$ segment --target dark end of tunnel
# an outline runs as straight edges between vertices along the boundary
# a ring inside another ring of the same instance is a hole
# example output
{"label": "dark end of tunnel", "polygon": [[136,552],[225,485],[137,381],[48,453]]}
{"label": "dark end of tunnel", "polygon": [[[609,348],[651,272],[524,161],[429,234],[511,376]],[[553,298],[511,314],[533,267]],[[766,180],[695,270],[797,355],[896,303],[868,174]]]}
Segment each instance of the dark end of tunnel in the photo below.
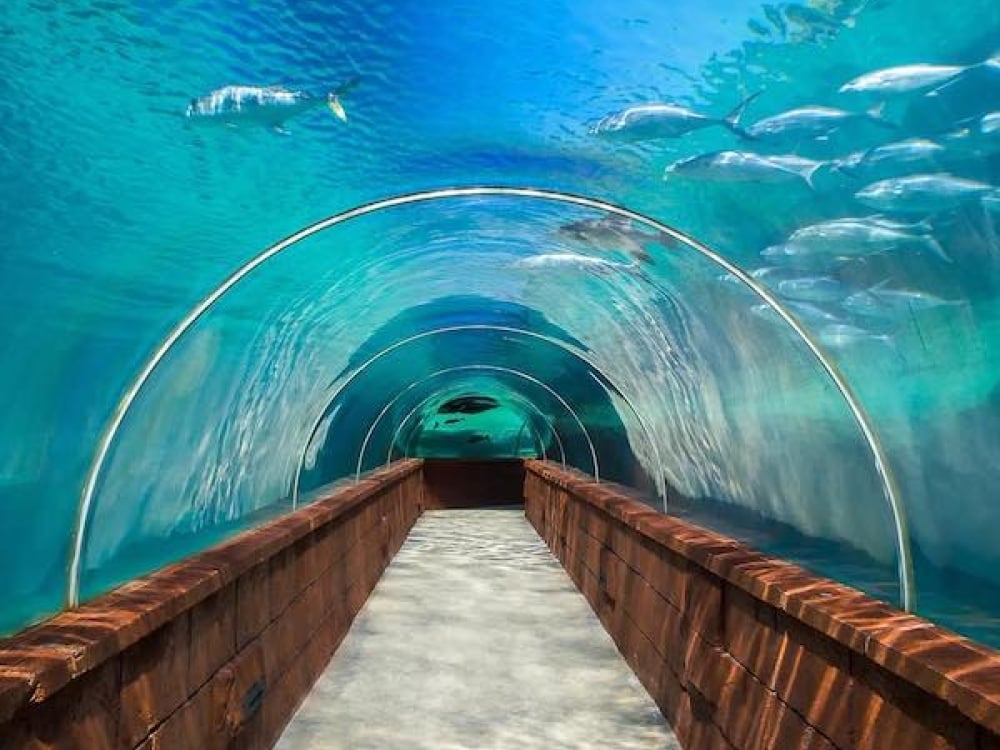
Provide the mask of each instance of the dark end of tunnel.
{"label": "dark end of tunnel", "polygon": [[523,504],[525,469],[524,462],[518,459],[475,460],[471,459],[425,459],[423,465],[423,490],[422,508],[427,509],[451,509],[495,506],[518,506]]}
{"label": "dark end of tunnel", "polygon": [[[387,456],[452,459],[550,458],[595,474],[592,457],[598,457],[601,477],[655,493],[653,484],[633,452],[629,432],[610,393],[584,361],[555,345],[509,333],[514,330],[532,331],[575,350],[587,350],[575,338],[536,309],[507,301],[474,295],[449,296],[403,311],[373,330],[352,356],[351,365],[336,377],[340,379],[418,332],[467,325],[497,326],[497,330],[467,331],[426,338],[392,352],[372,365],[329,405],[324,414],[333,416],[324,434],[318,436],[310,464],[303,468],[300,487],[303,493],[356,473],[363,436],[385,406],[404,393],[374,429],[360,465],[364,471],[383,464]],[[434,378],[434,374],[462,370],[469,378]],[[573,409],[572,413],[543,389],[548,388]],[[528,372],[538,383],[511,374]]]}

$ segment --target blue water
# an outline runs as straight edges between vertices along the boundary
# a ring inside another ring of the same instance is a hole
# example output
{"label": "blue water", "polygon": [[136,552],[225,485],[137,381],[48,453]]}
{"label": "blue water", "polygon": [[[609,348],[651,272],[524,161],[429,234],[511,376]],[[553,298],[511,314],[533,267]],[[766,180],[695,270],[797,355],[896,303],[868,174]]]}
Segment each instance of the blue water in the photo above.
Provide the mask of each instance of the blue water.
{"label": "blue water", "polygon": [[[185,314],[246,260],[308,224],[369,201],[429,188],[482,184],[527,185],[596,197],[644,213],[690,235],[757,277],[783,301],[840,370],[874,428],[903,505],[894,516],[859,425],[818,359],[760,297],[678,239],[594,209],[541,198],[502,196],[455,197],[387,208],[310,236],[250,274],[184,334],[136,395],[97,477],[78,560],[84,599],[306,501],[321,487],[403,455],[544,456],[642,488],[656,505],[683,494],[675,510],[895,602],[899,600],[899,527],[912,553],[916,611],[988,643],[1000,643],[998,325],[1000,321],[1000,128],[1000,65],[981,64],[1000,51],[1000,5],[986,1],[820,0],[806,5],[713,0],[709,2],[385,3],[8,1],[0,9],[0,317],[3,321],[0,428],[0,630],[11,631],[63,607],[86,481],[116,407],[153,352]],[[187,119],[190,100],[236,84],[308,92],[316,105],[284,120],[265,107],[241,117]],[[594,134],[601,119],[655,101],[680,105],[713,121],[666,138],[663,125]],[[934,81],[865,92],[838,89],[864,73],[911,63],[960,66]],[[856,114],[833,126],[768,134],[761,120],[807,105]],[[861,218],[868,237],[835,240],[822,221]],[[360,83],[341,97],[346,123],[329,111],[325,95],[357,77]],[[975,183],[934,182],[919,196],[914,174],[952,175]],[[447,405],[469,396],[492,399],[472,414]],[[751,152],[754,165],[715,156],[719,151]],[[750,97],[738,123],[721,119]],[[903,179],[874,192],[866,187],[883,179]]]}

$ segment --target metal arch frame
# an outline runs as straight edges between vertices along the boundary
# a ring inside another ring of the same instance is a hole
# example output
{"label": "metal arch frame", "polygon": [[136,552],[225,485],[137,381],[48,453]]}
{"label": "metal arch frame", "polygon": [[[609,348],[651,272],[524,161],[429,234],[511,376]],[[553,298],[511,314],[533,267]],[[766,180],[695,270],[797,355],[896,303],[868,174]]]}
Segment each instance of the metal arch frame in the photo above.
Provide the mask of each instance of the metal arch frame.
{"label": "metal arch frame", "polygon": [[[489,324],[462,324],[441,327],[411,335],[387,346],[370,357],[353,370],[349,374],[339,385],[323,398],[325,405],[315,420],[300,454],[289,492],[291,496],[293,509],[297,506],[298,496],[297,491],[306,454],[314,436],[320,425],[330,404],[337,400],[343,391],[373,364],[389,354],[414,342],[438,335],[466,331],[496,331],[521,335],[551,344],[590,367],[592,371],[600,374],[629,408],[635,417],[649,444],[656,458],[660,474],[665,473],[659,447],[641,414],[630,400],[598,366],[566,343],[556,338],[535,332],[508,326]],[[664,495],[664,510],[666,510],[666,500]]]}
{"label": "metal arch frame", "polygon": [[[438,370],[424,377],[409,384],[388,402],[379,413],[368,429],[360,449],[355,473],[356,481],[360,479],[364,457],[369,442],[382,418],[406,393],[435,378],[445,374],[468,369],[464,366],[460,366]],[[542,413],[525,399],[522,404],[527,403],[548,425],[559,444],[565,466],[565,454],[562,450],[562,443],[554,429]],[[298,486],[295,486],[292,495],[294,504],[299,494]],[[438,393],[434,393],[422,400],[418,406],[422,406]],[[311,444],[314,435],[310,437],[309,444]],[[330,408],[328,403],[323,412]]]}
{"label": "metal arch frame", "polygon": [[[538,433],[532,425],[529,429],[536,445],[540,450],[542,460],[547,460],[547,454],[545,446],[541,441]],[[524,418],[518,432],[515,444],[515,454],[519,454],[521,449],[521,438],[526,426],[530,426],[526,418]],[[408,445],[407,450],[404,454],[405,458],[409,458]]]}
{"label": "metal arch frame", "polygon": [[[463,369],[470,370],[484,370],[488,372],[500,372],[520,378],[545,389],[568,412],[580,429],[590,451],[590,461],[594,468],[594,479],[600,482],[601,470],[600,463],[597,458],[597,450],[594,446],[594,441],[590,439],[590,434],[577,413],[555,389],[540,380],[512,367],[501,367],[497,365],[462,365]],[[392,449],[396,444],[396,440],[406,424],[417,411],[415,406],[398,425],[389,442],[389,451],[385,458],[386,465],[392,462]],[[563,452],[563,464],[565,465],[566,452]],[[409,443],[407,443],[406,455],[409,455]],[[558,446],[562,451],[562,440]]]}
{"label": "metal arch frame", "polygon": [[209,309],[244,278],[270,259],[307,237],[347,221],[389,208],[449,198],[472,197],[511,197],[532,198],[594,209],[632,220],[663,233],[693,250],[734,276],[777,313],[807,347],[843,397],[871,452],[895,526],[902,609],[911,610],[915,603],[914,576],[907,521],[897,482],[873,423],[845,377],[817,340],[768,289],[737,266],[703,244],[675,229],[627,208],[589,197],[539,188],[504,186],[470,186],[437,189],[405,194],[367,203],[326,218],[296,232],[268,248],[237,269],[181,319],[156,348],[125,392],[101,436],[84,483],[78,508],[67,574],[67,605],[73,607],[79,603],[79,587],[84,541],[97,485],[114,441],[132,405],[156,368],[184,333]]}

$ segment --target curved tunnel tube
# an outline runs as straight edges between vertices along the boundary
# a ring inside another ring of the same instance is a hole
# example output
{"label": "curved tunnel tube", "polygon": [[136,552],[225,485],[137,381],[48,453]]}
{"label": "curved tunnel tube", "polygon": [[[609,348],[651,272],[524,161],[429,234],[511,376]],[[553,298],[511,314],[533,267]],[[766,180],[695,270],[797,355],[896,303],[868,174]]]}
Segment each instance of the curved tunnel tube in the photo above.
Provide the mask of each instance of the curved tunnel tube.
{"label": "curved tunnel tube", "polygon": [[[587,441],[595,480],[600,481],[600,468],[596,449],[588,431],[578,415],[559,393],[543,382],[527,374],[515,369],[490,365],[463,365],[463,369],[500,372],[516,376],[538,385],[554,397],[573,418]],[[391,440],[387,457],[387,464],[391,462],[392,452],[396,439],[408,420],[417,410],[413,409],[399,425]]]}
{"label": "curved tunnel tube", "polygon": [[[664,468],[658,447],[647,424],[631,401],[603,372],[597,365],[565,343],[556,338],[530,331],[507,326],[488,324],[465,324],[443,327],[421,332],[395,342],[370,357],[355,369],[324,399],[325,405],[319,415],[315,420],[301,451],[290,491],[293,508],[297,507],[298,491],[301,475],[308,449],[328,410],[330,404],[337,400],[342,392],[367,369],[389,354],[421,340],[440,335],[466,331],[492,331],[522,335],[556,346],[563,352],[577,359],[591,368],[592,372],[600,373],[606,382],[601,385],[612,388],[615,395],[620,397],[635,417],[657,462],[657,467],[661,477],[664,473]],[[665,496],[662,500],[666,511]]]}
{"label": "curved tunnel tube", "polygon": [[843,374],[808,330],[781,303],[770,291],[742,269],[707,247],[677,230],[629,209],[589,197],[533,188],[488,187],[445,188],[402,195],[365,204],[324,219],[293,234],[268,248],[236,270],[187,314],[159,344],[124,394],[101,436],[81,494],[67,575],[67,605],[73,607],[78,604],[83,547],[96,488],[112,446],[124,420],[140,392],[160,363],[185,332],[239,282],[270,259],[307,237],[358,217],[393,207],[448,198],[503,196],[533,198],[586,207],[629,219],[663,233],[698,253],[736,278],[778,314],[810,351],[843,397],[869,448],[895,525],[901,605],[907,612],[915,606],[915,590],[912,557],[906,518],[897,483],[873,424]]}
{"label": "curved tunnel tube", "polygon": [[[439,370],[412,383],[402,390],[386,404],[369,427],[362,444],[359,454],[356,471],[356,480],[360,479],[364,457],[367,451],[367,447],[374,432],[380,422],[385,415],[405,394],[439,376],[469,369],[467,365]],[[562,457],[562,462],[565,467],[565,453],[557,432],[541,411],[526,399],[522,401],[522,406],[526,404],[545,420],[558,443]],[[300,493],[297,482],[292,494],[293,506],[295,508]],[[411,413],[424,405],[438,394],[432,394],[418,404]],[[310,438],[307,445],[312,443],[315,433]],[[398,435],[398,431],[394,438]]]}

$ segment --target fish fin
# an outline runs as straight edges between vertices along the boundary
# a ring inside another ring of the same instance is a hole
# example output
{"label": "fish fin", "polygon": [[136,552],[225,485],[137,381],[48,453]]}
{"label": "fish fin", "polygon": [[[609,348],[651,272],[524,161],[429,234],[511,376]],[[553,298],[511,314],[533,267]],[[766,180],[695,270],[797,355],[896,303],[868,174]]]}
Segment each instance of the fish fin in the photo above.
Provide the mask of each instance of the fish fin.
{"label": "fish fin", "polygon": [[337,95],[331,94],[328,98],[327,106],[336,118],[343,122],[347,122],[347,115],[342,103]]}
{"label": "fish fin", "polygon": [[872,286],[867,289],[869,293],[882,290],[888,287],[892,280],[891,277],[886,277]]}
{"label": "fish fin", "polygon": [[941,84],[933,88],[925,94],[925,98],[936,98],[944,91],[958,82],[963,77],[956,74]]}
{"label": "fish fin", "polygon": [[822,161],[800,172],[800,174],[811,189],[815,190],[816,186],[814,181],[817,173],[820,169],[827,165],[827,162],[822,162]]}
{"label": "fish fin", "polygon": [[884,115],[886,105],[885,101],[880,101],[865,112],[867,118],[877,125],[895,130],[899,128],[897,124],[890,121]]}
{"label": "fish fin", "polygon": [[742,138],[749,140],[754,140],[756,139],[740,126],[740,122],[748,106],[758,97],[764,92],[759,90],[746,97],[723,118],[722,123],[729,129]]}
{"label": "fish fin", "polygon": [[643,264],[655,265],[652,257],[645,248],[639,248],[629,253],[638,263]]}
{"label": "fish fin", "polygon": [[926,242],[927,246],[934,255],[946,263],[953,264],[954,260],[947,254],[938,240],[933,236],[928,235],[926,238]]}
{"label": "fish fin", "polygon": [[291,132],[281,124],[276,124],[278,125],[274,125],[272,129],[274,133],[284,136],[290,136]]}
{"label": "fish fin", "polygon": [[1000,51],[998,51],[982,62],[972,66],[972,68],[993,67],[1000,67]]}

